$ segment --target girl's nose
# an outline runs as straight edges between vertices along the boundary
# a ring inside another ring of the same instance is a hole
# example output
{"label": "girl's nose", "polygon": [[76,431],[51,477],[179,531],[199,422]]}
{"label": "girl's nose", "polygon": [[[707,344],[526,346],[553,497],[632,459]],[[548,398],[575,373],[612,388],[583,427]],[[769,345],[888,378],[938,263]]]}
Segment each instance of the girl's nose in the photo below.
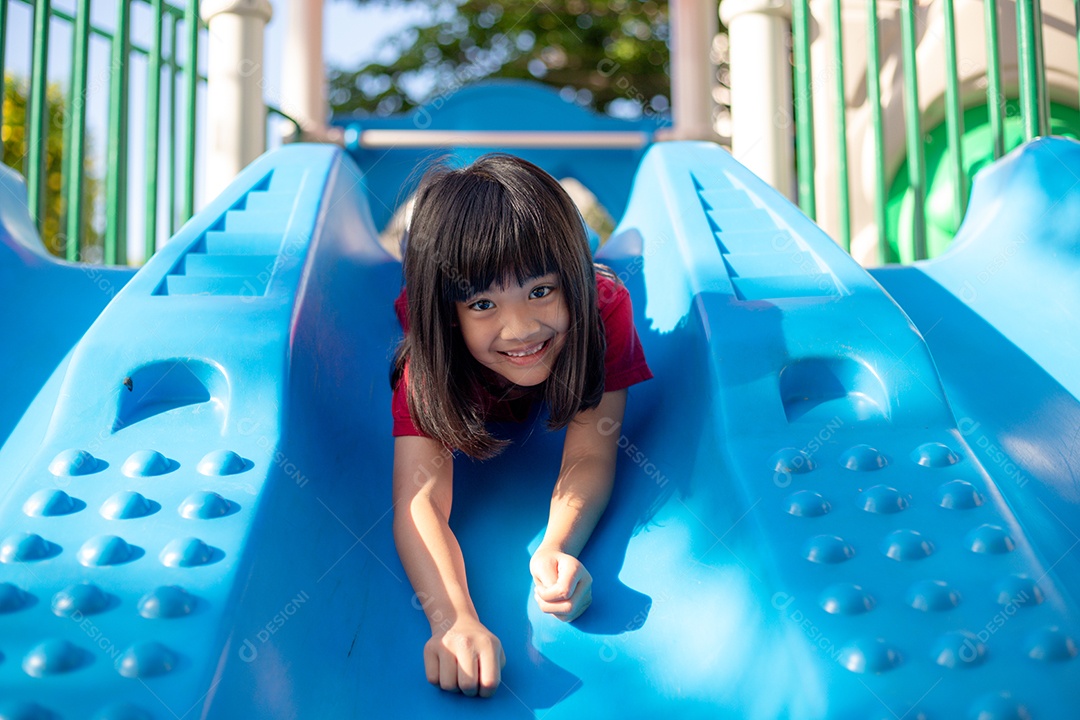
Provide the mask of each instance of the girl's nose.
{"label": "girl's nose", "polygon": [[520,313],[508,312],[503,326],[502,335],[503,339],[521,342],[527,341],[539,332],[541,325],[537,319],[528,313]]}

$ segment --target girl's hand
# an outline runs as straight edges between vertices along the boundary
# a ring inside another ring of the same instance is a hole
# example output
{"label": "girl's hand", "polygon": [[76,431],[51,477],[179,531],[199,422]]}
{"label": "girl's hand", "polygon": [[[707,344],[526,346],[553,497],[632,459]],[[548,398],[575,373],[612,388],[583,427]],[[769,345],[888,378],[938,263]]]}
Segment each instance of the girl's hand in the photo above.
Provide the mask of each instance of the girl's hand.
{"label": "girl's hand", "polygon": [[424,647],[425,672],[429,682],[451,692],[460,692],[467,696],[492,697],[501,681],[501,670],[505,663],[505,657],[500,640],[475,618],[460,618],[446,629],[437,629]]}
{"label": "girl's hand", "polygon": [[565,622],[573,621],[587,609],[592,600],[592,576],[576,557],[556,550],[541,547],[533,556],[530,563],[530,568],[535,584],[535,596],[540,609]]}

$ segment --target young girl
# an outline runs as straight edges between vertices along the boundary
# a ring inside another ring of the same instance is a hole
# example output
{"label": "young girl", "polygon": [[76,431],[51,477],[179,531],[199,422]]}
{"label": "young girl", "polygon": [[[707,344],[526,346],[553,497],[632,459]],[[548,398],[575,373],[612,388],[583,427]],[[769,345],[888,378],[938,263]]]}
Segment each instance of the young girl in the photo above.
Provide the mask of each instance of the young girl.
{"label": "young girl", "polygon": [[508,443],[492,436],[484,424],[490,420],[525,420],[534,401],[546,402],[549,429],[566,428],[561,470],[555,484],[546,533],[530,564],[539,608],[566,622],[574,620],[591,604],[591,575],[577,559],[610,499],[620,424],[623,418],[627,387],[652,377],[632,322],[629,294],[606,268],[594,267],[581,215],[557,181],[535,165],[509,155],[492,153],[461,169],[434,168],[420,181],[403,261],[405,287],[395,306],[406,334],[397,354],[392,378],[394,454],[393,485],[395,541],[404,567],[432,625],[432,636],[423,650],[427,679],[445,690],[489,697],[498,686],[505,659],[500,642],[481,622],[470,597],[461,550],[449,526],[453,473],[453,448],[479,459],[492,457]]}

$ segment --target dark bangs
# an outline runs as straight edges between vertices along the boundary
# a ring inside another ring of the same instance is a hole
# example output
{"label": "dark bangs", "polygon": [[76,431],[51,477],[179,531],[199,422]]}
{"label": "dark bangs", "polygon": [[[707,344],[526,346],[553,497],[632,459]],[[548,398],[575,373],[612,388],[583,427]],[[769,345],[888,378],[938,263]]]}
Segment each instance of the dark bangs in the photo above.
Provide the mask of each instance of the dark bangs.
{"label": "dark bangs", "polygon": [[[555,240],[567,232],[567,223],[554,220],[566,218],[567,207],[554,207],[550,200],[551,188],[537,187],[543,183],[529,173],[503,173],[498,180],[473,166],[472,172],[453,171],[444,180],[443,196],[438,203],[444,210],[437,246],[446,254],[443,270],[443,297],[450,302],[460,302],[497,284],[501,286],[510,279],[521,285],[531,278],[558,272],[566,258],[566,243]],[[501,160],[498,156],[488,158],[485,167]],[[582,242],[587,243],[582,226],[579,230]]]}

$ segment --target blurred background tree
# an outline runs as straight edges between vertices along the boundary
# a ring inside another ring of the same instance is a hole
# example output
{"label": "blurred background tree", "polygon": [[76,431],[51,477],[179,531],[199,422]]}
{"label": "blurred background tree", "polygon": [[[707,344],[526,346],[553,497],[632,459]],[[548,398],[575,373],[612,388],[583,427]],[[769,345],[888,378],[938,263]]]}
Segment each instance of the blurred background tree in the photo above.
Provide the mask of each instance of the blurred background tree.
{"label": "blurred background tree", "polygon": [[[360,68],[329,68],[330,100],[334,114],[365,113],[379,116],[406,111],[442,94],[486,78],[533,79],[558,89],[565,99],[620,117],[635,118],[645,114],[667,114],[670,104],[668,2],[640,0],[397,0],[398,4],[427,6],[429,20],[387,41],[379,54],[386,62],[372,62]],[[388,4],[394,0],[353,0],[361,5]]]}
{"label": "blurred background tree", "polygon": [[[58,85],[50,84],[47,88],[47,129],[45,163],[45,214],[42,224],[42,240],[49,252],[61,258],[65,256],[66,236],[65,199],[64,192],[65,173],[63,152],[67,117],[67,103],[64,93]],[[27,82],[5,73],[3,101],[3,123],[0,127],[3,163],[25,177],[27,148],[26,134],[29,90]],[[102,233],[94,227],[93,219],[101,191],[101,181],[92,174],[92,166],[88,157],[84,167],[85,204],[81,249],[82,259],[93,262],[101,259]]]}

